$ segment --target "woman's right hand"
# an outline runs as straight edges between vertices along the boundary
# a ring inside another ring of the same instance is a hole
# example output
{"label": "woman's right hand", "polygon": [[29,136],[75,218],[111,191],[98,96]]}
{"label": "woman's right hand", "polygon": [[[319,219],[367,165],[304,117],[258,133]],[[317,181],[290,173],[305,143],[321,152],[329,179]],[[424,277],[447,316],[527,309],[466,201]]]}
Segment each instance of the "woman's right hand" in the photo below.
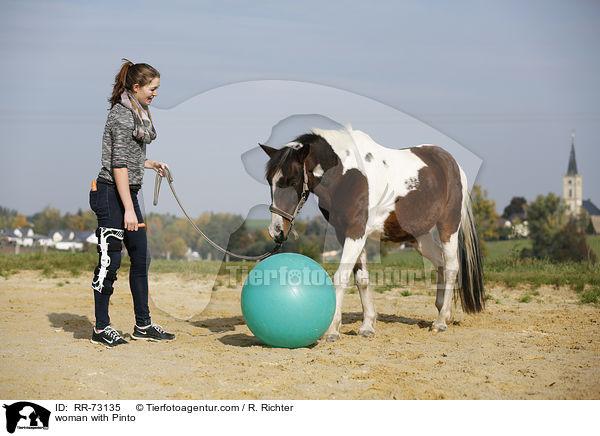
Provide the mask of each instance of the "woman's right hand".
{"label": "woman's right hand", "polygon": [[125,230],[133,231],[137,231],[138,229],[138,221],[137,216],[134,209],[127,209],[125,210],[124,219],[124,226]]}

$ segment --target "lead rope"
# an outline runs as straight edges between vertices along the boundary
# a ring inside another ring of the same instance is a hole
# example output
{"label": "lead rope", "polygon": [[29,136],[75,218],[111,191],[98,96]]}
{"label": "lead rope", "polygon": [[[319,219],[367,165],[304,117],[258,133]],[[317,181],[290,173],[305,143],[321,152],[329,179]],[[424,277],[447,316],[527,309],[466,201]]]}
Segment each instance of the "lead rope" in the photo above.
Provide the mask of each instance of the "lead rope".
{"label": "lead rope", "polygon": [[[223,253],[240,259],[253,261],[257,260],[259,261],[279,251],[281,247],[282,243],[276,243],[274,248],[271,251],[258,256],[246,256],[233,253],[221,247],[213,241],[199,229],[195,222],[190,218],[179,199],[173,186],[173,179],[172,174],[169,168],[163,167],[164,173],[174,197],[182,211],[194,229],[212,246]],[[158,172],[155,179],[155,185],[153,205],[156,206],[158,203],[159,192],[163,176],[162,177]]]}

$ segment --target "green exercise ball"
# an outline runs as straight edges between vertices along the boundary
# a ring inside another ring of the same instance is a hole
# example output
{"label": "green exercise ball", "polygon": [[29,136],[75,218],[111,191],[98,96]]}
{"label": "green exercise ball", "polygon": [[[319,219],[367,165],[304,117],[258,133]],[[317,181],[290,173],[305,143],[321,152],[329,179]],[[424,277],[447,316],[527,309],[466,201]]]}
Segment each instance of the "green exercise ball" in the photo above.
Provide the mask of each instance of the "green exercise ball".
{"label": "green exercise ball", "polygon": [[246,324],[253,334],[264,343],[274,347],[293,348],[304,347],[315,343],[324,333],[331,323],[335,312],[336,300],[334,286],[327,272],[315,261],[305,256],[295,253],[282,253],[268,257],[255,266],[250,272],[243,286],[241,298],[241,307]]}

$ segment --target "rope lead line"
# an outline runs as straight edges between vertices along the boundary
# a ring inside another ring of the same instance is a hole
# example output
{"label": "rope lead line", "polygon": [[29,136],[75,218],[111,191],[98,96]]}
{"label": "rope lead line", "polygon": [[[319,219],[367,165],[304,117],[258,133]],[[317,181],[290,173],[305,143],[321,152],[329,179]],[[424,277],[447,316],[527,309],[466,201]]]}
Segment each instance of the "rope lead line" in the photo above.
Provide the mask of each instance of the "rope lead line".
{"label": "rope lead line", "polygon": [[[169,168],[164,167],[165,176],[168,182],[174,197],[182,211],[194,229],[212,246],[223,253],[240,259],[252,261],[259,261],[279,251],[282,243],[276,243],[274,249],[268,252],[258,256],[246,256],[233,253],[221,247],[213,241],[199,229],[195,222],[190,218],[179,199],[173,186],[173,179],[172,174]],[[158,203],[159,192],[163,176],[162,177],[158,172],[155,179],[155,186],[153,204],[155,207]]]}

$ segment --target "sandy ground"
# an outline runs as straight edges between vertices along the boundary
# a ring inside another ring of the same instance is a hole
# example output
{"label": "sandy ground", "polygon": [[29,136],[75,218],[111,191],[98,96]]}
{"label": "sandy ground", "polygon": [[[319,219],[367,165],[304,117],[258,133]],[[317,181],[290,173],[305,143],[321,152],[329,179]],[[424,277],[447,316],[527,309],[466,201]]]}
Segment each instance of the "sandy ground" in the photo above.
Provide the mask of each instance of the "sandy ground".
{"label": "sandy ground", "polygon": [[[22,272],[0,279],[1,330],[4,335],[0,357],[1,373],[0,396],[5,399],[334,399],[600,399],[600,310],[594,306],[578,304],[575,292],[564,288],[544,287],[527,304],[518,301],[532,290],[491,287],[487,292],[493,296],[482,315],[465,315],[457,308],[454,322],[445,333],[433,333],[427,328],[436,315],[433,297],[415,287],[410,289],[413,295],[401,296],[402,288],[375,295],[379,315],[375,337],[368,339],[356,335],[361,319],[360,299],[356,293],[345,296],[342,338],[336,343],[321,342],[312,347],[292,350],[271,348],[261,344],[245,326],[239,305],[241,286],[223,287],[210,293],[215,279],[186,280],[173,274],[153,275],[153,319],[178,336],[172,343],[134,342],[110,350],[90,343],[93,315],[89,276],[48,278],[33,272]],[[128,338],[133,325],[132,303],[125,279],[120,279],[110,307],[113,326]],[[179,319],[205,307],[204,312],[189,321]]]}

